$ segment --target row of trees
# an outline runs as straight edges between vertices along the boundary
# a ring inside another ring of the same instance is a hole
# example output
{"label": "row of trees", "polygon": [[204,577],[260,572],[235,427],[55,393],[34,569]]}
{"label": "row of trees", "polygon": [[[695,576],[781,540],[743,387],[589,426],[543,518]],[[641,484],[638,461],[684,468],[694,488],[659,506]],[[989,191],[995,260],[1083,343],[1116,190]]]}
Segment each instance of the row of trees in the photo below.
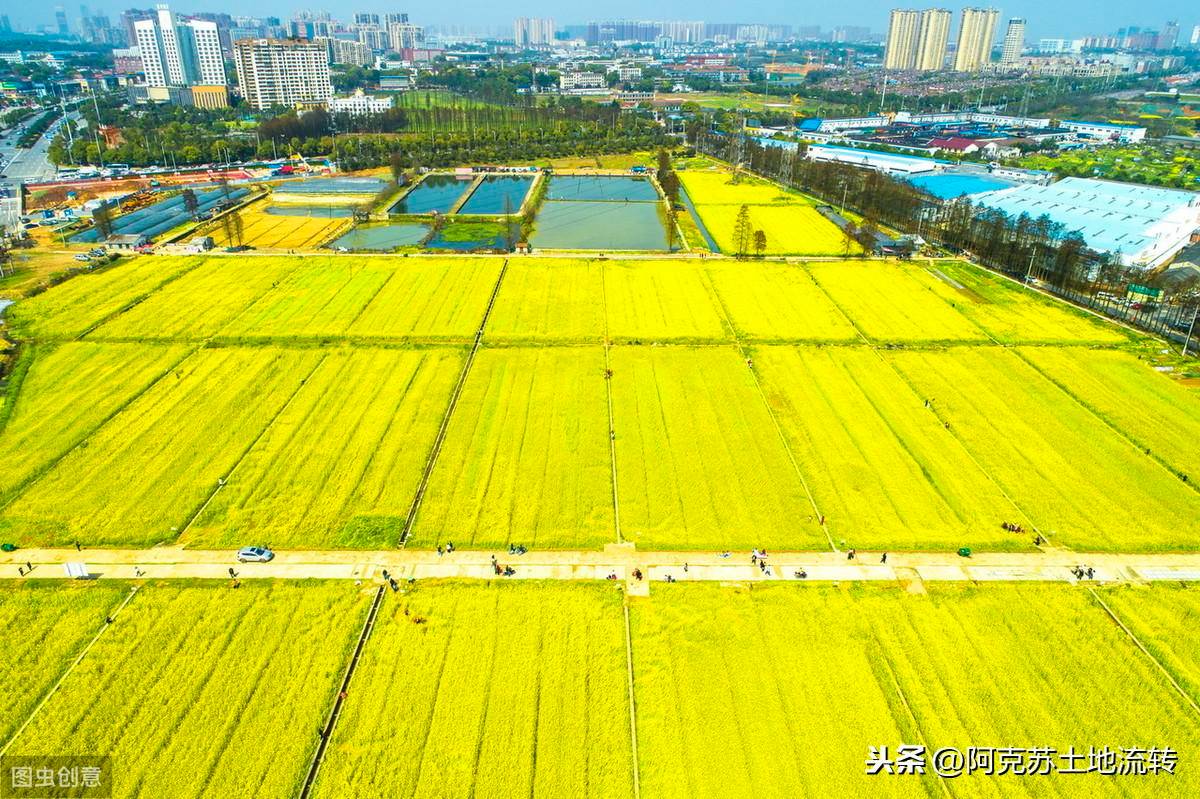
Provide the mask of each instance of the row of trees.
{"label": "row of trees", "polygon": [[[348,169],[387,165],[393,153],[401,153],[411,165],[446,166],[465,162],[611,153],[654,147],[666,140],[661,129],[650,120],[621,112],[615,106],[583,102],[579,97],[541,104],[523,96],[511,107],[440,92],[409,94],[398,107],[385,114],[360,117],[332,115],[320,108],[301,114],[289,111],[249,127],[227,109],[215,112],[156,106],[137,111],[101,105],[101,119],[120,128],[123,142],[102,152],[93,136],[77,136],[70,148],[66,137],[59,137],[51,147],[50,158],[57,163],[127,163],[133,165],[188,165],[277,158],[296,153],[309,157],[333,155]],[[95,117],[93,108],[84,107],[90,125]]]}

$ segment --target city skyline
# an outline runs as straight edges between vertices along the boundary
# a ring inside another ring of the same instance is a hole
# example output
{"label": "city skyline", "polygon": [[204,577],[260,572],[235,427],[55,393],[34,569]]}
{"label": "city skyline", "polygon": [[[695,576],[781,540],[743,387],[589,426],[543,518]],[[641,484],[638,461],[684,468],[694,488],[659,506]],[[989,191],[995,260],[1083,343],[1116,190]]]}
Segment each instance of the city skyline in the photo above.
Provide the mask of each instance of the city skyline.
{"label": "city skyline", "polygon": [[[676,20],[702,20],[706,22],[786,24],[795,27],[818,25],[825,30],[840,26],[868,27],[877,35],[886,35],[891,9],[913,6],[873,0],[859,3],[849,9],[844,6],[798,11],[784,3],[757,0],[737,6],[736,14],[714,6],[711,12],[692,3],[664,0],[649,8],[643,3],[623,2],[607,5],[603,14],[597,14],[594,6],[524,1],[508,6],[465,0],[448,9],[397,8],[396,4],[372,2],[330,4],[252,0],[231,4],[218,0],[197,0],[172,6],[176,14],[211,12],[248,16],[276,16],[286,19],[303,10],[326,10],[336,19],[350,22],[356,12],[384,13],[407,10],[416,24],[470,27],[490,27],[511,32],[514,19],[552,17],[558,26],[585,24],[596,19]],[[1016,16],[1027,20],[1026,35],[1030,40],[1045,37],[1069,38],[1110,33],[1127,26],[1160,29],[1170,20],[1178,20],[1184,32],[1200,23],[1200,10],[1182,0],[1153,0],[1140,4],[1135,15],[1127,11],[1113,12],[1082,2],[1048,5],[1024,0],[994,4],[1003,20]],[[56,29],[56,5],[13,8],[7,12],[13,27],[25,30]],[[140,5],[122,1],[84,3],[92,14],[104,14],[114,18],[128,8]],[[80,16],[80,3],[62,3],[71,32],[76,30]],[[954,14],[956,27],[962,10],[978,3],[937,3]],[[154,3],[139,4],[150,9]]]}

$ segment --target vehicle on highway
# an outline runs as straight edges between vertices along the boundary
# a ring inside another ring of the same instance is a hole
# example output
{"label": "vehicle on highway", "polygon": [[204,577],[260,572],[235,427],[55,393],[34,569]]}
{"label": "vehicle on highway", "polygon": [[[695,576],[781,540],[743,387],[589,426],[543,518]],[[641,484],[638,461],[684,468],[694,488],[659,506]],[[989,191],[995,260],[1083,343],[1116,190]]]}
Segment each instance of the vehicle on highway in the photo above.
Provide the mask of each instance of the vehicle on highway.
{"label": "vehicle on highway", "polygon": [[239,563],[256,562],[268,562],[273,559],[274,554],[271,550],[264,547],[251,546],[241,548],[237,553],[237,559]]}
{"label": "vehicle on highway", "polygon": [[91,255],[79,253],[74,256],[74,260],[84,262],[90,261]]}

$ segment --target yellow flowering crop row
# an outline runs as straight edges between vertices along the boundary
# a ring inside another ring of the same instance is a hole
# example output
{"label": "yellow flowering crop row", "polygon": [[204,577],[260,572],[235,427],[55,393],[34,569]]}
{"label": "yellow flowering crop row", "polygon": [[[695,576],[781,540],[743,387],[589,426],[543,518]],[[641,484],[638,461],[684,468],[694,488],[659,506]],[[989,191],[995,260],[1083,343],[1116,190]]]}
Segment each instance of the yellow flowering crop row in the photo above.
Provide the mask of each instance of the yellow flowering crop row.
{"label": "yellow flowering crop row", "polygon": [[264,349],[205,349],[183,361],[99,430],[79,444],[0,513],[0,539],[22,544],[34,541],[51,545],[68,545],[77,539],[92,544],[147,545],[176,538],[180,529],[214,491],[252,443],[320,361],[320,351]]}
{"label": "yellow flowering crop row", "polygon": [[1071,547],[1102,550],[1195,549],[1200,543],[1200,494],[1011,351],[994,348],[959,348],[941,352],[896,351],[887,355],[923,397],[930,398],[939,417],[959,437],[978,462],[1049,537]]}
{"label": "yellow flowering crop row", "polygon": [[802,483],[755,384],[754,373],[733,347],[670,348],[620,347],[612,351],[614,421],[621,522],[624,537],[645,548],[730,549],[770,545],[786,549],[818,549],[827,547]]}
{"label": "yellow flowering crop row", "polygon": [[[326,584],[247,581],[237,590],[202,584],[153,584],[142,588],[14,742],[9,755],[43,755],[47,753],[104,754],[112,756],[113,797],[284,797],[298,794],[347,659],[362,624],[369,598],[347,583]],[[107,611],[97,608],[95,629]]]}
{"label": "yellow flowering crop row", "polygon": [[522,583],[487,586],[422,582],[414,593],[386,597],[315,786],[314,797],[493,797],[497,799],[536,797],[631,797],[632,761],[621,596],[612,586]]}
{"label": "yellow flowering crop row", "polygon": [[0,496],[7,494],[64,455],[83,437],[87,435],[184,357],[187,351],[184,345],[101,344],[79,342],[35,345],[23,353],[23,362],[17,365],[17,382],[4,397],[0,441],[0,461],[6,465],[0,472]]}
{"label": "yellow flowering crop row", "polygon": [[[642,796],[688,799],[807,796],[931,797],[944,795],[933,775],[866,774],[869,747],[888,746],[893,761],[900,743],[923,745],[931,752],[946,747],[1054,747],[1060,752],[1098,747],[1174,747],[1181,764],[1200,755],[1200,726],[1192,709],[1116,624],[1078,588],[1055,585],[994,584],[981,586],[930,584],[926,596],[873,586],[773,586],[739,590],[687,584],[668,586],[633,604],[633,644]],[[954,796],[1122,796],[1132,792],[1172,797],[1194,796],[1200,789],[1198,773],[1177,768],[1175,775],[1115,776],[1088,774],[1037,776],[989,776],[979,771],[949,781]],[[1178,607],[1165,612],[1178,627],[1187,612]],[[1195,669],[1195,647],[1179,652]]]}
{"label": "yellow flowering crop row", "polygon": [[6,317],[19,337],[37,339],[70,339],[78,336],[128,306],[151,294],[160,287],[201,262],[198,258],[135,257],[95,273],[79,275],[43,293],[17,303],[6,311]]}
{"label": "yellow flowering crop row", "polygon": [[333,350],[245,457],[184,537],[185,544],[210,548],[235,547],[242,541],[259,540],[277,547],[300,548],[356,547],[383,548],[398,546],[404,522],[464,357],[459,351],[430,349],[410,350]]}
{"label": "yellow flowering crop row", "polygon": [[447,540],[461,546],[499,547],[511,541],[528,545],[567,547],[599,547],[615,540],[603,354],[599,347],[544,348],[486,348],[478,353],[460,397],[415,524],[413,545],[428,547]]}
{"label": "yellow flowering crop row", "polygon": [[90,585],[40,582],[17,583],[6,579],[4,590],[0,591],[0,684],[4,684],[6,701],[0,704],[0,742],[7,742],[33,710],[38,700],[50,689],[87,641],[101,629],[106,615],[114,610],[123,599],[128,587],[114,581]]}

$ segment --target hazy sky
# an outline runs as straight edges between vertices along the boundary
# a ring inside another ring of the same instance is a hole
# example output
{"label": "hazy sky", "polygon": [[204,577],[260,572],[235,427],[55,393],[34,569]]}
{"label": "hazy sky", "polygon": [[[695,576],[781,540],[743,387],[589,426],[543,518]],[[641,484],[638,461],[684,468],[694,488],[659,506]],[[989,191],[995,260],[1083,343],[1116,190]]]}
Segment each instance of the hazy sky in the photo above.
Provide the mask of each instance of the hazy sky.
{"label": "hazy sky", "polygon": [[[354,11],[389,12],[406,10],[417,24],[508,24],[515,16],[553,16],[558,24],[587,22],[601,14],[605,18],[670,19],[697,19],[709,22],[769,22],[821,26],[826,29],[839,25],[864,25],[878,32],[886,31],[888,10],[893,7],[946,7],[957,11],[963,4],[941,3],[898,3],[894,0],[853,0],[843,3],[816,3],[801,5],[785,0],[745,0],[735,3],[696,2],[692,0],[610,0],[602,4],[569,0],[515,0],[512,4],[490,0],[459,0],[444,4],[395,4],[362,0],[341,0],[324,4],[275,0],[182,0],[170,3],[175,11],[222,11],[235,14],[289,16],[298,8],[328,9],[336,18],[348,19]],[[1029,37],[1069,37],[1112,32],[1121,27],[1133,25],[1160,29],[1169,18],[1180,21],[1184,41],[1194,25],[1200,24],[1200,4],[1192,0],[1145,0],[1135,3],[1088,0],[1015,0],[996,5],[1002,12],[1001,29],[1009,16],[1024,16],[1028,21]],[[52,23],[54,3],[24,3],[17,0],[0,0],[0,13],[8,14],[14,24],[29,28]],[[128,7],[152,7],[157,0],[99,0],[87,4],[93,13],[103,11],[114,17]],[[72,24],[79,15],[79,2],[62,3]]]}

